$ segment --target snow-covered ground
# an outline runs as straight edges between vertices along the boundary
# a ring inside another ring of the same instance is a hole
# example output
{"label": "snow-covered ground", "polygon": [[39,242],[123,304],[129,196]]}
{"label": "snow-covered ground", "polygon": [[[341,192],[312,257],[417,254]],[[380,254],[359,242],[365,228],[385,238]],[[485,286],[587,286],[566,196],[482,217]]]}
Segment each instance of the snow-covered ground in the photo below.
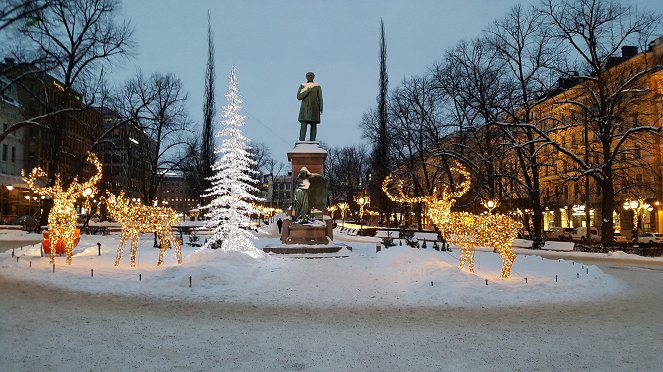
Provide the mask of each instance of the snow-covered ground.
{"label": "snow-covered ground", "polygon": [[[509,280],[500,279],[501,258],[487,249],[478,249],[475,256],[476,267],[475,274],[459,270],[458,265],[458,251],[440,252],[429,249],[415,249],[402,245],[376,252],[377,238],[350,236],[337,232],[335,239],[353,247],[352,251],[344,249],[336,254],[312,255],[276,255],[259,252],[255,254],[201,250],[187,245],[183,245],[184,263],[176,265],[174,250],[166,252],[164,267],[156,268],[158,249],[154,248],[152,235],[146,233],[140,240],[135,268],[130,267],[129,247],[127,245],[120,267],[113,266],[119,235],[83,235],[77,248],[71,265],[64,265],[64,257],[57,257],[54,271],[47,257],[41,257],[39,244],[14,250],[14,258],[10,250],[0,255],[0,269],[4,276],[61,288],[65,290],[199,301],[216,301],[266,306],[351,307],[363,306],[378,307],[434,306],[467,307],[488,307],[578,301],[584,302],[616,295],[624,290],[623,284],[596,266],[583,264],[568,259],[569,253],[564,254],[565,259],[554,259],[554,252],[547,258],[522,253],[527,251],[520,249]],[[272,224],[256,241],[257,248],[279,243]],[[18,240],[35,234],[11,232]],[[630,255],[613,255],[617,259]],[[97,243],[101,243],[101,256],[98,249]]]}
{"label": "snow-covered ground", "polygon": [[[0,253],[0,371],[111,371],[310,370],[371,371],[438,370],[460,371],[571,370],[619,371],[630,370],[657,370],[662,363],[663,326],[659,314],[662,307],[663,273],[661,259],[640,258],[621,253],[605,255],[519,250],[510,280],[499,280],[499,256],[488,251],[477,252],[477,272],[473,274],[458,270],[457,251],[441,252],[397,246],[375,254],[376,239],[337,234],[336,238],[354,249],[310,260],[310,255],[293,256],[226,254],[216,251],[199,252],[185,245],[183,265],[176,265],[174,251],[167,252],[164,267],[156,268],[157,253],[150,235],[145,235],[138,250],[138,267],[130,268],[127,252],[119,268],[112,266],[118,242],[118,236],[83,236],[71,266],[64,265],[64,257],[58,257],[55,272],[35,246]],[[0,241],[28,241],[37,235],[13,232],[0,235]],[[260,246],[276,243],[272,224],[256,243]],[[601,260],[601,267],[576,261]],[[98,257],[97,242],[102,243],[102,254]],[[644,264],[649,268],[635,267],[628,263]]]}

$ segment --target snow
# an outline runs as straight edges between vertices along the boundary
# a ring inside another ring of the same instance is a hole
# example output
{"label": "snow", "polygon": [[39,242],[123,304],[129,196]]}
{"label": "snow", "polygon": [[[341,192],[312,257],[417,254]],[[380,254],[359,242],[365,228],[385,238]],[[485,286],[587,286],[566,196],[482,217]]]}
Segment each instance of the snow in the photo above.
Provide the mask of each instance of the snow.
{"label": "snow", "polygon": [[[143,234],[139,243],[136,268],[131,268],[126,259],[117,267],[112,266],[120,235],[82,235],[80,245],[75,249],[72,265],[64,265],[64,258],[58,256],[54,273],[46,257],[41,257],[39,244],[14,250],[19,262],[11,256],[11,250],[0,254],[0,269],[4,275],[19,281],[29,281],[73,291],[199,301],[214,301],[261,306],[356,307],[418,307],[422,306],[475,307],[491,307],[579,301],[583,302],[620,294],[625,286],[618,279],[606,274],[598,266],[581,264],[568,259],[569,252],[541,252],[548,257],[526,254],[532,251],[515,248],[517,256],[510,280],[499,279],[501,260],[490,248],[476,250],[476,273],[461,271],[458,267],[458,251],[440,252],[431,249],[417,249],[402,245],[375,252],[380,240],[372,237],[349,236],[336,230],[334,234],[336,241],[352,246],[352,251],[344,249],[335,254],[275,255],[261,252],[251,255],[240,252],[225,252],[188,246],[188,237],[184,236],[184,263],[177,266],[174,250],[167,250],[163,268],[156,268],[159,250],[153,247],[153,234]],[[256,246],[279,245],[275,224],[266,226],[267,232],[259,234]],[[602,256],[622,259],[630,255],[613,253]],[[12,232],[0,236],[4,236],[38,235]],[[102,243],[99,257],[97,242]],[[576,253],[579,258],[589,254]]]}
{"label": "snow", "polygon": [[[477,272],[473,274],[458,270],[457,251],[445,252],[397,246],[375,253],[377,238],[349,236],[336,230],[335,241],[350,245],[354,250],[322,255],[250,255],[241,252],[201,251],[184,244],[185,263],[177,266],[173,250],[166,252],[164,267],[156,268],[157,252],[150,234],[143,235],[138,252],[138,267],[112,266],[119,239],[117,232],[109,236],[83,235],[71,265],[64,265],[64,257],[57,257],[55,273],[37,246],[28,245],[14,251],[0,252],[0,371],[132,370],[189,371],[230,370],[474,370],[658,370],[663,360],[658,348],[663,330],[660,319],[663,258],[642,258],[621,252],[609,255],[569,252],[534,251],[516,248],[518,254],[510,280],[499,280],[499,257],[488,249],[477,250]],[[28,242],[39,235],[0,230],[0,243]],[[278,243],[275,223],[256,236],[259,246]],[[602,267],[574,262],[600,260]],[[644,263],[647,268],[634,267],[628,263]],[[99,257],[96,242],[103,248]]]}

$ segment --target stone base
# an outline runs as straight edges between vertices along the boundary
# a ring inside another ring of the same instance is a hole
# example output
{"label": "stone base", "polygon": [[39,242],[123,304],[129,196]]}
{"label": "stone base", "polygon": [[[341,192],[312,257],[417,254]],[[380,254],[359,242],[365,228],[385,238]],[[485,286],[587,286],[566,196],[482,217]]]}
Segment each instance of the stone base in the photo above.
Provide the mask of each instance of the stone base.
{"label": "stone base", "polygon": [[327,245],[333,240],[333,228],[330,220],[325,220],[324,223],[305,224],[291,223],[293,222],[287,219],[283,221],[281,241],[284,244]]}
{"label": "stone base", "polygon": [[269,245],[263,248],[264,253],[287,254],[313,254],[332,253],[336,253],[345,248],[352,251],[352,247],[346,245],[341,243],[332,243],[328,245],[317,245],[291,244]]}

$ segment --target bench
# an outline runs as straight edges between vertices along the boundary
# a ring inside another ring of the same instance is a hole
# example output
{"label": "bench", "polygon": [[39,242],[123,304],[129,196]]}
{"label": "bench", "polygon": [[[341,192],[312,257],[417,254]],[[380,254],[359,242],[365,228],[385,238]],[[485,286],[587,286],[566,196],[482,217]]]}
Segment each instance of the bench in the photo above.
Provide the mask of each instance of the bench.
{"label": "bench", "polygon": [[84,230],[85,234],[90,235],[90,234],[97,235],[97,234],[104,235],[109,235],[109,232],[108,227],[104,226],[88,226],[84,228]]}
{"label": "bench", "polygon": [[398,238],[398,234],[399,235],[397,231],[383,230],[377,230],[375,234],[375,237],[378,238]]}
{"label": "bench", "polygon": [[413,239],[420,240],[418,241],[423,241],[434,242],[439,241],[437,232],[414,232],[413,237]]}

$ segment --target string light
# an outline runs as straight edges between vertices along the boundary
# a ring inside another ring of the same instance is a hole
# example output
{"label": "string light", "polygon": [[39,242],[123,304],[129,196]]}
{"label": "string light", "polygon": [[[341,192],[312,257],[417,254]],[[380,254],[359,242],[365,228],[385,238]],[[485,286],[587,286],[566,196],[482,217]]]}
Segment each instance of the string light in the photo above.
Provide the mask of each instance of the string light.
{"label": "string light", "polygon": [[127,240],[131,240],[131,267],[136,267],[136,254],[140,233],[156,233],[158,238],[161,243],[157,267],[162,266],[165,253],[170,245],[175,247],[177,263],[181,265],[182,261],[181,244],[175,237],[172,230],[172,225],[179,221],[177,214],[172,208],[167,207],[149,206],[143,205],[124,196],[124,191],[117,196],[107,191],[106,205],[111,216],[121,224],[121,237],[115,260],[115,266],[119,265]]}
{"label": "string light", "polygon": [[517,236],[517,232],[522,225],[504,214],[492,214],[492,210],[497,207],[498,202],[493,200],[485,202],[484,206],[489,209],[489,215],[476,215],[465,212],[451,212],[451,208],[455,203],[457,198],[469,191],[471,183],[468,171],[459,165],[451,168],[461,174],[464,179],[457,192],[450,193],[446,187],[442,189],[439,197],[437,190],[432,191],[434,195],[414,197],[407,196],[403,189],[403,181],[399,180],[396,184],[396,195],[390,191],[389,186],[393,181],[391,175],[387,176],[382,185],[382,189],[391,200],[401,203],[425,203],[427,215],[433,223],[442,233],[446,240],[460,248],[460,268],[463,270],[466,262],[470,272],[474,272],[474,246],[492,246],[504,261],[500,276],[505,279],[510,277],[511,268],[516,257],[512,247],[513,242]]}
{"label": "string light", "polygon": [[22,173],[25,181],[33,192],[44,197],[50,197],[54,202],[48,217],[48,227],[51,244],[50,261],[51,265],[55,263],[55,250],[53,247],[57,246],[58,242],[63,245],[66,253],[66,263],[71,265],[72,259],[72,253],[75,246],[77,215],[78,216],[75,206],[76,200],[81,197],[86,197],[86,206],[91,197],[97,193],[96,184],[102,179],[102,165],[95,154],[89,152],[87,161],[95,166],[97,173],[87,181],[82,183],[78,183],[78,177],[75,177],[67,189],[63,189],[61,177],[59,173],[55,175],[54,185],[50,187],[41,187],[36,184],[38,178],[46,177],[47,175],[40,167],[34,168],[27,177]]}

